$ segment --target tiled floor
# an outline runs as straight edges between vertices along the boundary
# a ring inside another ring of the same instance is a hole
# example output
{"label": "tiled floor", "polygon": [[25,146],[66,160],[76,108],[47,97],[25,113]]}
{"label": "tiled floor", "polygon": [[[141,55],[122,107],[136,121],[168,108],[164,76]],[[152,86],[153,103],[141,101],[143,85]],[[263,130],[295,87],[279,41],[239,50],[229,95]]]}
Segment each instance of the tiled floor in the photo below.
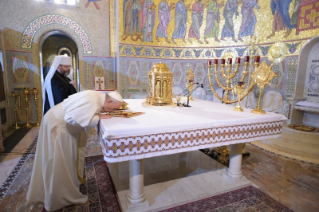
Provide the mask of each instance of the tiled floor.
{"label": "tiled floor", "polygon": [[[251,144],[247,144],[245,148],[251,155],[243,160],[242,172],[244,176],[263,191],[293,210],[303,212],[319,211],[319,164],[308,163],[279,156],[281,150],[271,149],[275,153],[271,153],[263,150]],[[166,186],[171,185],[175,185],[176,189],[185,188],[195,189],[191,186],[193,176],[202,174],[203,182],[209,182],[211,169],[223,170],[223,167],[213,161],[208,163],[209,157],[198,151],[187,154],[176,155],[169,158],[163,158],[157,157],[150,160],[144,164],[146,178],[145,179],[145,192],[149,197],[150,204],[155,205],[156,201],[155,196]],[[12,151],[12,153],[0,155],[0,185],[4,181],[19,159],[24,151],[31,143],[38,132],[38,128],[33,128]],[[118,190],[119,195],[123,200],[123,193],[128,187],[128,183],[126,179],[128,174],[127,164],[123,163],[121,164],[109,164],[114,177],[115,184]],[[94,155],[101,154],[97,136],[93,133],[88,142],[87,149],[87,155]],[[194,197],[190,197],[181,190],[179,194],[179,201],[188,201]],[[185,180],[177,181],[181,175],[189,177],[188,187],[180,186],[179,183],[185,184]],[[207,195],[203,193],[200,194],[205,188],[200,189],[200,184],[196,196],[198,197]],[[167,194],[157,196],[165,201]],[[213,183],[218,181],[210,181]],[[155,180],[158,183],[154,184]]]}

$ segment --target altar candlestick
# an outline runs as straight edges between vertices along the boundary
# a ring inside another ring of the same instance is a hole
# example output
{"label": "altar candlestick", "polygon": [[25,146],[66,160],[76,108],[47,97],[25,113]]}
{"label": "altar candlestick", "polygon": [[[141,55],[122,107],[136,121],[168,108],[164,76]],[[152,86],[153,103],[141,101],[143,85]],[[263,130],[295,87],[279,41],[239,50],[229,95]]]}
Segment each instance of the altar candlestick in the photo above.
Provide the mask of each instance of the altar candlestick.
{"label": "altar candlestick", "polygon": [[218,59],[214,59],[214,64],[218,64]]}
{"label": "altar candlestick", "polygon": [[225,59],[221,59],[221,64],[224,65],[225,65]]}
{"label": "altar candlestick", "polygon": [[259,63],[260,61],[260,57],[261,56],[257,55],[255,57],[255,63]]}
{"label": "altar candlestick", "polygon": [[248,62],[249,64],[249,56],[245,56],[244,58],[244,62]]}
{"label": "altar candlestick", "polygon": [[232,58],[228,58],[228,64],[232,64]]}
{"label": "altar candlestick", "polygon": [[236,63],[239,64],[240,64],[240,62],[241,58],[239,57],[236,58]]}

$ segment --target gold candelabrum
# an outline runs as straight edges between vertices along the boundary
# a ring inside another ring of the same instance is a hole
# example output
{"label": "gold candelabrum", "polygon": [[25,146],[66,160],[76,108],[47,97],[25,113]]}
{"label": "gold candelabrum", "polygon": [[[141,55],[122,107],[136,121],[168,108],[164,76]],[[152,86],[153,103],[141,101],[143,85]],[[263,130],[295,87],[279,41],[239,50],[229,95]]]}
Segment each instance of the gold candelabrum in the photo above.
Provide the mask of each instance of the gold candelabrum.
{"label": "gold candelabrum", "polygon": [[36,116],[37,120],[35,125],[33,126],[40,126],[40,120],[39,122],[40,119],[38,117],[38,109],[37,100],[37,96],[39,92],[35,87],[34,89],[33,87],[32,92],[34,96],[35,106],[36,112]]}
{"label": "gold candelabrum", "polygon": [[15,97],[20,96],[20,93],[18,93],[12,92],[13,106],[15,117],[15,126],[12,127],[15,129],[20,129],[20,126],[18,126],[17,119],[17,115],[18,117],[15,101]]}
{"label": "gold candelabrum", "polygon": [[[234,92],[234,90],[236,86],[233,86],[231,82],[233,78],[235,78],[239,70],[241,58],[237,57],[235,62],[235,66],[236,66],[233,72],[232,71],[232,58],[228,58],[228,63],[229,64],[225,65],[225,59],[221,59],[220,66],[220,68],[221,76],[226,79],[226,81],[225,85],[222,84],[219,77],[218,70],[219,61],[218,59],[214,59],[214,75],[217,83],[219,87],[223,89],[226,93],[225,97],[224,98],[219,96],[215,90],[211,79],[211,67],[212,69],[211,61],[208,61],[208,74],[209,84],[214,94],[218,99],[227,104],[230,104],[235,103],[242,100],[252,89],[254,84],[249,85],[246,89],[241,92],[237,99],[233,100],[230,100],[229,95],[230,92]],[[249,56],[245,56],[244,61],[244,66],[243,70],[242,75],[238,82],[242,83],[240,87],[242,90],[244,82],[246,76],[248,72],[247,71],[249,63]],[[226,68],[226,73],[225,71]]]}
{"label": "gold candelabrum", "polygon": [[255,109],[250,112],[257,114],[265,114],[265,111],[261,109],[261,97],[264,90],[266,84],[270,84],[270,81],[276,76],[275,72],[272,71],[273,64],[272,63],[269,67],[268,65],[264,60],[263,62],[260,66],[256,66],[255,64],[255,72],[252,73],[252,78],[254,81],[254,83],[256,83],[260,89],[260,92],[256,109]]}
{"label": "gold candelabrum", "polygon": [[24,88],[23,91],[24,96],[25,94],[26,109],[26,125],[22,126],[25,128],[31,128],[32,126],[29,122],[28,118],[30,117],[28,117],[29,113],[29,104],[28,100],[29,102],[28,96],[30,93],[29,89],[28,88]]}

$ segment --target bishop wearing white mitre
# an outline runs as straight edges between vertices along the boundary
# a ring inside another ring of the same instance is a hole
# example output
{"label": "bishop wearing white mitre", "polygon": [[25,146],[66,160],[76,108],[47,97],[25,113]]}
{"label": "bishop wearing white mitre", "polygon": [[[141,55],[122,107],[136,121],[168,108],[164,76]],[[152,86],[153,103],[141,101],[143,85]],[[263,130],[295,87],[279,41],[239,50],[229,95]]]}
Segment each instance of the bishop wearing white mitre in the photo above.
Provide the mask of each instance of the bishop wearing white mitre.
{"label": "bishop wearing white mitre", "polygon": [[35,157],[31,179],[27,197],[27,202],[43,202],[45,209],[49,211],[56,210],[68,205],[75,204],[82,204],[88,201],[88,197],[79,191],[80,184],[83,179],[85,152],[87,137],[86,133],[90,129],[98,124],[99,119],[106,119],[112,117],[105,114],[101,114],[102,109],[106,112],[111,112],[119,108],[122,103],[122,98],[120,94],[116,92],[111,92],[106,94],[96,91],[83,91],[72,95],[59,104],[50,109],[43,118],[39,133]]}

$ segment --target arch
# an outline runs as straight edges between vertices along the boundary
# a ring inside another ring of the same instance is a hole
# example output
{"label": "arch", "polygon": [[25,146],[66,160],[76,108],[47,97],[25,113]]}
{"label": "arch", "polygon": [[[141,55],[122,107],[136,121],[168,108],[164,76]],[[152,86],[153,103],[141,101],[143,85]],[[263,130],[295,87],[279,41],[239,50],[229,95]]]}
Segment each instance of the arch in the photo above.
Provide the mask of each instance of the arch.
{"label": "arch", "polygon": [[317,36],[307,41],[309,42],[305,43],[300,52],[298,58],[298,63],[296,77],[294,92],[295,98],[301,98],[305,97],[304,95],[304,91],[306,75],[305,69],[306,71],[307,67],[307,66],[309,54],[313,47],[318,43],[319,43],[319,36]]}
{"label": "arch", "polygon": [[32,49],[32,45],[35,34],[37,33],[39,29],[45,26],[53,24],[59,24],[67,27],[71,29],[74,33],[78,35],[81,41],[83,49],[84,54],[91,54],[92,52],[92,48],[91,43],[86,33],[79,24],[72,20],[68,18],[61,15],[55,14],[50,14],[52,15],[47,15],[41,16],[30,22],[25,28],[21,38],[21,48],[24,49]]}

